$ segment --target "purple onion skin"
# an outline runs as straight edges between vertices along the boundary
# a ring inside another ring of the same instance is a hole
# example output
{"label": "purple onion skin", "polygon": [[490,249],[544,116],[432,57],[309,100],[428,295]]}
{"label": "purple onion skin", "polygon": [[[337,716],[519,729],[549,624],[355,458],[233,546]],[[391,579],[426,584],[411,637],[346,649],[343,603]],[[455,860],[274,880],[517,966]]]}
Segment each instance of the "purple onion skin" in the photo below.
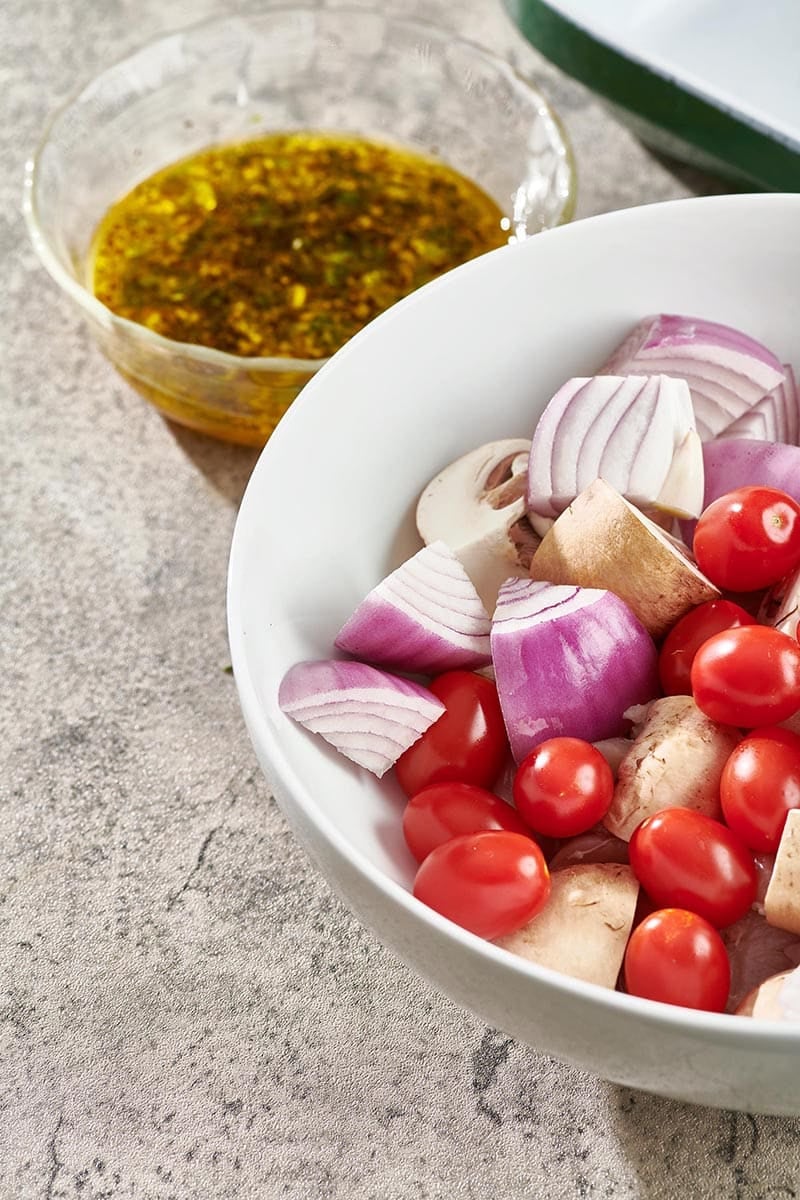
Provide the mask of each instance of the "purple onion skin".
{"label": "purple onion skin", "polygon": [[[730,439],[706,442],[703,447],[705,478],[704,509],[717,499],[736,488],[753,485],[775,488],[787,493],[800,503],[800,447],[778,443],[771,443],[750,439]],[[681,521],[680,526],[683,539],[691,548],[696,521]]]}
{"label": "purple onion skin", "polygon": [[345,756],[380,777],[396,762],[398,757],[424,733],[445,711],[445,705],[427,689],[409,680],[394,676],[362,663],[334,660],[314,660],[297,663],[286,672],[279,689],[278,701],[280,709],[294,720],[322,737]]}
{"label": "purple onion skin", "polygon": [[564,617],[520,631],[502,632],[502,622],[495,622],[492,635],[492,649],[498,692],[514,759],[520,763],[538,744],[554,736],[572,736],[592,742],[623,734],[628,726],[623,714],[632,705],[646,703],[660,694],[655,643],[626,604],[612,593],[606,592],[598,602]]}
{"label": "purple onion skin", "polygon": [[294,664],[285,674],[280,685],[278,700],[281,709],[298,701],[313,701],[315,693],[340,692],[344,695],[352,689],[367,688],[385,688],[389,698],[392,692],[430,702],[436,703],[436,699],[429,690],[416,682],[388,674],[369,665],[358,662],[328,659],[304,661]]}
{"label": "purple onion skin", "polygon": [[635,326],[610,357],[603,369],[604,373],[613,373],[610,369],[636,358],[638,352],[664,348],[666,352],[699,343],[726,349],[732,352],[747,354],[777,370],[781,370],[780,361],[766,346],[736,328],[701,318],[675,314],[660,314],[644,318]]}
{"label": "purple onion skin", "polygon": [[464,648],[447,641],[387,602],[367,597],[340,631],[335,641],[337,648],[362,660],[382,666],[412,673],[435,674],[454,669],[475,670],[490,663],[489,640],[485,638],[485,652]]}

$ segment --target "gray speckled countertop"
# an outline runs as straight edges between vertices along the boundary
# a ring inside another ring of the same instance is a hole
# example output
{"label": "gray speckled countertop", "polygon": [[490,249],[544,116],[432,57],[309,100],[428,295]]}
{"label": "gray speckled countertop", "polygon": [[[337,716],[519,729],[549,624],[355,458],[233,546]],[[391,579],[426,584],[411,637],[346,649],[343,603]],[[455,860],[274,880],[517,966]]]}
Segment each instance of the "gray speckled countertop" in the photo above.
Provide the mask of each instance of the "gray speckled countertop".
{"label": "gray speckled countertop", "polygon": [[[443,999],[401,965],[344,911],[291,837],[256,767],[228,673],[224,604],[226,560],[236,507],[256,455],[171,428],[122,382],[91,345],[79,320],[35,260],[18,213],[23,164],[54,104],[108,61],[156,34],[221,8],[217,0],[7,0],[0,7],[0,254],[2,261],[0,360],[0,662],[0,1200],[236,1200],[246,1198],[595,1197],[725,1197],[752,1200],[800,1195],[797,1123],[686,1107],[602,1083],[514,1043]],[[453,10],[446,0],[395,1],[394,7],[437,19],[530,65],[565,117],[581,173],[579,215],[722,187],[664,165],[640,148],[586,93],[535,57],[516,36],[494,0],[466,0]]]}

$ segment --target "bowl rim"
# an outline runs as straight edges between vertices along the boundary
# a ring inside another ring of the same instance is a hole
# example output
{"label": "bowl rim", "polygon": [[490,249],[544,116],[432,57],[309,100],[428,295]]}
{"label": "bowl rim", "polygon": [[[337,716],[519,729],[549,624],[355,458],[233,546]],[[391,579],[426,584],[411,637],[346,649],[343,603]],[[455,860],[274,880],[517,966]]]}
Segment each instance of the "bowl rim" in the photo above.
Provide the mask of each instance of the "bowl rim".
{"label": "bowl rim", "polygon": [[[366,854],[351,845],[324,811],[315,804],[308,788],[283,754],[260,703],[248,664],[247,640],[239,623],[239,599],[246,576],[247,528],[259,478],[268,470],[273,457],[281,452],[283,439],[319,386],[317,378],[305,388],[300,404],[289,411],[262,451],[252,473],[240,505],[232,537],[227,578],[227,618],[232,667],[245,722],[258,757],[266,759],[279,790],[291,795],[307,820],[349,867],[410,920],[424,925],[471,956],[488,959],[497,968],[522,980],[534,980],[555,998],[560,994],[600,1005],[618,1017],[633,1016],[647,1024],[719,1040],[745,1043],[772,1051],[795,1047],[800,1040],[800,1024],[743,1018],[732,1013],[712,1013],[640,998],[580,980],[521,958],[459,927],[422,903],[372,863]],[[482,261],[506,254],[537,253],[531,249],[539,237],[566,238],[584,235],[571,232],[595,224],[610,230],[630,220],[631,212],[673,212],[689,206],[711,210],[761,207],[767,219],[771,210],[788,204],[796,206],[800,217],[800,195],[789,193],[748,193],[729,195],[684,198],[601,214],[570,225],[549,229],[519,245],[500,248],[468,262],[425,285],[387,310],[357,334],[333,357],[327,370],[335,369],[335,360],[360,352],[361,340],[372,337],[376,322],[383,326],[396,319],[398,311],[418,304],[435,289],[454,287],[466,272],[483,270]]]}
{"label": "bowl rim", "polygon": [[571,142],[559,114],[533,81],[500,55],[472,40],[451,32],[433,22],[393,16],[377,6],[346,4],[335,8],[319,7],[310,3],[294,4],[287,3],[266,9],[214,15],[163,32],[127,52],[75,87],[61,104],[52,111],[24,168],[22,211],[31,242],[42,264],[61,289],[83,310],[105,328],[118,327],[139,340],[168,353],[180,353],[226,370],[294,370],[315,373],[333,357],[310,359],[274,356],[240,356],[195,343],[178,341],[164,336],[137,322],[116,314],[65,268],[50,244],[39,219],[36,198],[41,162],[55,127],[87,91],[140,56],[177,37],[234,23],[264,21],[291,13],[306,13],[333,23],[341,16],[375,15],[391,26],[415,32],[441,44],[463,46],[490,64],[513,83],[515,88],[534,99],[537,111],[555,131],[559,157],[566,166],[568,186],[555,227],[568,223],[574,215],[577,192],[577,170]]}

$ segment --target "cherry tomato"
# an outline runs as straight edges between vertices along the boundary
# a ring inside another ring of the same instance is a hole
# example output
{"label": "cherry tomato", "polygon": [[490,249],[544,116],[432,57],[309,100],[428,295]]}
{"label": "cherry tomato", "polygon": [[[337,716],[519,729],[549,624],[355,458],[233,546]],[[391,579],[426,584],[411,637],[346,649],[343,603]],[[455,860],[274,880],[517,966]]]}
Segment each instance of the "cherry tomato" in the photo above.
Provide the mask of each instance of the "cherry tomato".
{"label": "cherry tomato", "polygon": [[678,908],[659,909],[647,917],[635,928],[628,942],[624,964],[624,978],[626,990],[633,995],[670,1004],[716,1012],[724,1011],[730,988],[730,964],[723,941],[712,925],[697,914]]}
{"label": "cherry tomato", "polygon": [[530,831],[511,805],[487,790],[463,783],[449,782],[429,785],[410,799],[403,814],[403,832],[407,845],[418,862],[422,862],[433,849],[456,836],[490,830],[506,830],[529,836]]}
{"label": "cherry tomato", "polygon": [[766,728],[753,731],[734,749],[723,770],[720,782],[720,796],[725,819],[732,830],[756,853],[773,853],[777,850],[788,811],[800,807],[800,737],[787,730]]}
{"label": "cherry tomato", "polygon": [[541,851],[533,839],[514,832],[485,831],[456,837],[434,849],[419,867],[414,881],[413,894],[424,903],[464,928],[486,939],[494,939],[510,934],[528,922],[546,903],[550,890],[550,875]]}
{"label": "cherry tomato", "polygon": [[409,798],[432,783],[451,781],[468,783],[490,789],[504,767],[509,750],[506,732],[495,685],[491,680],[468,671],[457,670],[442,674],[432,681],[429,688],[445,705],[445,712],[396,762],[396,773],[401,787]]}
{"label": "cherry tomato", "polygon": [[691,670],[692,691],[696,704],[708,717],[720,723],[743,727],[755,727],[784,721],[800,708],[800,647],[797,640],[772,627],[751,625],[716,634],[702,645],[696,654]]}
{"label": "cherry tomato", "polygon": [[690,695],[692,691],[690,673],[695,654],[702,644],[715,634],[729,629],[755,624],[755,619],[740,606],[724,598],[704,603],[691,610],[677,622],[665,639],[659,655],[659,670],[661,685],[666,695]]}
{"label": "cherry tomato", "polygon": [[608,764],[598,750],[589,743],[578,738],[556,737],[541,743],[521,763],[514,778],[513,795],[517,810],[534,831],[551,837],[566,838],[585,832],[600,821],[610,806],[614,788],[613,774]]}
{"label": "cherry tomato", "polygon": [[714,501],[701,514],[695,529],[693,549],[699,569],[720,588],[736,591],[754,591],[776,582],[800,563],[800,506],[788,493],[762,486],[749,486],[736,489]]}
{"label": "cherry tomato", "polygon": [[634,831],[629,844],[630,865],[643,888],[659,907],[687,909],[701,916],[718,928],[731,924],[746,914],[756,898],[757,876],[752,855],[737,835],[721,823],[693,810],[672,807],[645,819]]}

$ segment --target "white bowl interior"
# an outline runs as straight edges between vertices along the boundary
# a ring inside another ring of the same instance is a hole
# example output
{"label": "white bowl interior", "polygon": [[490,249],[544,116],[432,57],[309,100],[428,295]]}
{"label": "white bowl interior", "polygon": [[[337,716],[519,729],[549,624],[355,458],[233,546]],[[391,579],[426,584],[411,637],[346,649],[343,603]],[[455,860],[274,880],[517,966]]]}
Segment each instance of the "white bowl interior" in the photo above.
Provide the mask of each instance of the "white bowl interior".
{"label": "white bowl interior", "polygon": [[[648,1004],[565,979],[505,955],[441,920],[405,894],[414,869],[400,833],[401,796],[393,782],[379,783],[282,715],[277,706],[278,685],[286,669],[297,660],[330,656],[336,630],[369,588],[418,545],[411,518],[418,491],[447,461],[486,440],[529,435],[546,400],[567,376],[591,373],[634,322],[647,313],[674,310],[730,323],[765,341],[780,357],[800,363],[797,297],[800,274],[800,196],[716,197],[651,206],[580,222],[485,256],[431,284],[381,317],[348,344],[305,389],[259,459],[240,511],[232,550],[229,587],[229,621],[233,663],[245,716],[259,757],[292,823],[342,893],[413,963],[496,1024],[616,1078],[690,1098],[779,1111],[800,1111],[800,1083],[786,1103],[769,1090],[737,1094],[734,1047],[744,1045],[750,1063],[756,1033],[776,1051],[784,1042],[800,1049],[798,1031]],[[695,1068],[655,1070],[652,1060],[625,1065],[634,1014],[669,1040],[671,1032],[725,1046],[731,1084],[694,1085]],[[507,996],[494,1001],[476,973],[502,973],[531,1005],[555,999],[572,997],[577,1011],[597,1013],[608,1040],[608,1051],[563,1050],[557,1017],[530,1031]],[[427,960],[409,932],[411,924],[432,940]]]}

